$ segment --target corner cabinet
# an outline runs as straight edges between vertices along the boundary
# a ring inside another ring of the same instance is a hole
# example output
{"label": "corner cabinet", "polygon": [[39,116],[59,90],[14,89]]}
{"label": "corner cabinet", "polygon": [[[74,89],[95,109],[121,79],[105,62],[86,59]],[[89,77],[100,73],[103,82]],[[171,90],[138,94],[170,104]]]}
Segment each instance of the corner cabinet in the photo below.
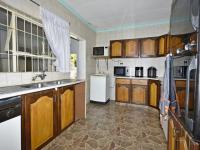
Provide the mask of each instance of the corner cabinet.
{"label": "corner cabinet", "polygon": [[74,121],[74,117],[75,119],[74,114],[74,88],[69,86],[69,87],[67,86],[65,87],[63,87],[59,88],[58,93],[59,91],[58,106],[58,117],[59,119],[58,124],[58,128],[59,132],[63,130],[73,123]]}
{"label": "corner cabinet", "polygon": [[148,84],[149,90],[148,88],[149,94],[149,106],[151,106],[157,108],[158,108],[160,97],[160,90],[161,90],[160,88],[161,84],[160,86],[160,81],[158,80],[150,80],[149,79]]}
{"label": "corner cabinet", "polygon": [[56,134],[56,127],[57,129],[55,122],[57,122],[56,111],[57,113],[57,104],[56,100],[55,91],[53,90],[49,90],[45,91],[28,94],[23,96],[22,104],[23,108],[22,113],[22,141],[24,142],[23,149],[30,150],[40,149],[45,143],[53,139],[53,138]]}
{"label": "corner cabinet", "polygon": [[121,102],[128,103],[130,99],[130,94],[131,84],[129,79],[116,79],[116,100],[117,102]]}
{"label": "corner cabinet", "polygon": [[113,41],[110,41],[110,57],[113,58],[119,58],[123,56],[123,41],[121,40],[117,40]]}
{"label": "corner cabinet", "polygon": [[169,39],[169,36],[167,35],[162,35],[164,36],[160,36],[158,40],[158,56],[163,56],[167,55],[167,54],[169,51],[168,47],[169,47],[168,43]]}

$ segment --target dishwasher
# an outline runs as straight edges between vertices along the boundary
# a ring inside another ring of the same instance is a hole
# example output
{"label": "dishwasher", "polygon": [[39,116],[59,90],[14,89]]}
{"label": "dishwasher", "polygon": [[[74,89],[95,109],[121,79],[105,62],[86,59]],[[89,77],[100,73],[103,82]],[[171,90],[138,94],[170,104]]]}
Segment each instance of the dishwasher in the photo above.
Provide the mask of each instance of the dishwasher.
{"label": "dishwasher", "polygon": [[4,99],[0,99],[0,150],[21,150],[21,97],[19,96],[15,96],[17,97],[13,97]]}

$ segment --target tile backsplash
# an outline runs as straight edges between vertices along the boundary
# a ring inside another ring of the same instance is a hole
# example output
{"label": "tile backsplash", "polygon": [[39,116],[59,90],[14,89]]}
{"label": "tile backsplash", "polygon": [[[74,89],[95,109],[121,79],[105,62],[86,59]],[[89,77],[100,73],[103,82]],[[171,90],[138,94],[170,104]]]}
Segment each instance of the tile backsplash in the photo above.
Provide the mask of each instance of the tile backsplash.
{"label": "tile backsplash", "polygon": [[52,72],[46,72],[47,75],[45,79],[43,80],[39,79],[39,77],[36,81],[32,81],[32,77],[36,75],[36,74],[40,74],[40,72],[36,72],[34,73],[30,72],[30,73],[28,72],[26,73],[0,73],[0,87],[16,85],[25,84],[40,82],[44,82],[49,81],[57,80],[70,78],[70,77],[69,73]]}

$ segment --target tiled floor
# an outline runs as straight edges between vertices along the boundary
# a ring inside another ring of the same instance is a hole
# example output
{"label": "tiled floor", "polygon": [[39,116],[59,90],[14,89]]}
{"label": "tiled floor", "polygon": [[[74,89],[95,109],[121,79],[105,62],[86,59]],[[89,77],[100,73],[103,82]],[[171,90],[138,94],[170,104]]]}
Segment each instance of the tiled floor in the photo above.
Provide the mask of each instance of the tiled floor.
{"label": "tiled floor", "polygon": [[78,121],[71,126],[43,149],[44,150],[166,150],[167,148],[166,141],[162,130],[160,127],[158,116],[158,111],[152,108],[141,107],[135,106],[117,104],[113,102],[111,102],[106,105],[94,104],[89,104],[87,109],[87,119]]}

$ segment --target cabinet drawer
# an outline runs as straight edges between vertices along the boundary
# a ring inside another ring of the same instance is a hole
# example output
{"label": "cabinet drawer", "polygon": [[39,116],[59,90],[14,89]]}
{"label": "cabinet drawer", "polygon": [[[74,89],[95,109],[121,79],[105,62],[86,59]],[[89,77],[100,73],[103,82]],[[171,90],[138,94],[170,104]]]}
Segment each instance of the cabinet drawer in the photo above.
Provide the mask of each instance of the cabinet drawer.
{"label": "cabinet drawer", "polygon": [[175,81],[176,87],[186,87],[186,80],[177,80]]}
{"label": "cabinet drawer", "polygon": [[148,84],[148,80],[142,80],[134,79],[136,80],[132,80],[132,84],[143,85],[147,85]]}
{"label": "cabinet drawer", "polygon": [[130,84],[131,82],[131,80],[127,79],[116,79],[116,84]]}

